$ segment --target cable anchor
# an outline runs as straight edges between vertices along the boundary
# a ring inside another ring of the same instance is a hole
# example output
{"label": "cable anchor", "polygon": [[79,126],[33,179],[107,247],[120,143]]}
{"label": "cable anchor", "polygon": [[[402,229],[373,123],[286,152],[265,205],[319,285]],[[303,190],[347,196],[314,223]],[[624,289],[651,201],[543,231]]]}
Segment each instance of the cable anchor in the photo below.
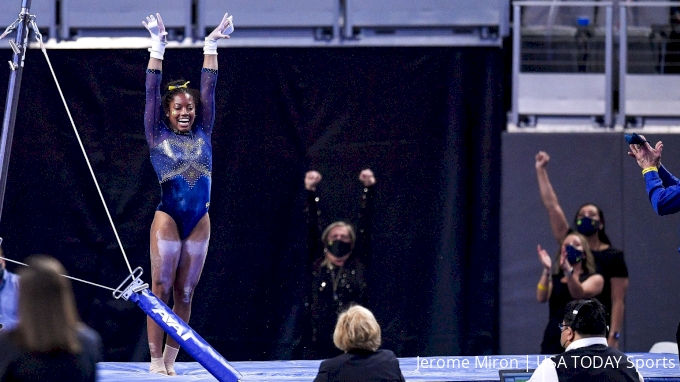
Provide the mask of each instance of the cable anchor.
{"label": "cable anchor", "polygon": [[[113,291],[113,297],[117,299],[122,298],[127,301],[133,293],[138,293],[144,290],[150,288],[148,284],[143,282],[140,278],[144,270],[140,267],[137,267],[131,274],[127,276],[125,280]],[[125,285],[129,283],[126,287]]]}
{"label": "cable anchor", "polygon": [[7,35],[17,28],[17,27],[21,21],[21,14],[14,22],[7,27],[0,37],[0,39],[4,38]]}

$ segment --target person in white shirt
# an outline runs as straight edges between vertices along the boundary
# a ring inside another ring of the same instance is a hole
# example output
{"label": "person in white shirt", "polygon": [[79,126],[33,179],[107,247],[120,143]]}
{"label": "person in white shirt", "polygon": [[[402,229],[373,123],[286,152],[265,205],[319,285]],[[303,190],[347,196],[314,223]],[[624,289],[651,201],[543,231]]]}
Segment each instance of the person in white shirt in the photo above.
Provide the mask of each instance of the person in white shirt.
{"label": "person in white shirt", "polygon": [[644,382],[644,379],[627,356],[620,351],[607,345],[607,329],[604,306],[596,299],[582,299],[569,302],[566,307],[563,322],[559,325],[561,333],[560,343],[565,348],[565,352],[544,360],[537,368],[529,381],[534,382],[544,381],[549,382],[586,381],[619,382]]}

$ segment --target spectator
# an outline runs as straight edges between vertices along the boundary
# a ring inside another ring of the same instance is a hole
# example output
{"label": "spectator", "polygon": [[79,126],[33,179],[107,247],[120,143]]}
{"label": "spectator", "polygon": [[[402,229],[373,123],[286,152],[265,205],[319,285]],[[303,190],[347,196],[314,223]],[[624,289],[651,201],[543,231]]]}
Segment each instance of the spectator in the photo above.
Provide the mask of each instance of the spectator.
{"label": "spectator", "polygon": [[101,360],[101,339],[96,332],[80,322],[75,304],[75,300],[69,280],[61,275],[65,273],[64,267],[55,259],[45,256],[31,256],[26,261],[29,266],[19,271],[19,322],[14,329],[0,332],[0,381],[30,382],[35,381],[96,381],[96,363]]}
{"label": "spectator", "polygon": [[604,286],[601,293],[596,296],[605,307],[607,314],[607,321],[610,328],[608,340],[609,346],[618,347],[623,327],[625,307],[625,297],[628,286],[628,271],[623,252],[612,247],[611,242],[605,231],[606,226],[603,211],[593,203],[586,203],[579,208],[573,221],[575,229],[571,229],[549,179],[547,169],[547,165],[550,159],[548,154],[542,151],[535,156],[535,165],[541,198],[548,213],[550,224],[554,237],[560,245],[569,233],[575,231],[586,237],[595,262],[595,272],[601,275],[604,279]]}
{"label": "spectator", "polygon": [[595,273],[594,260],[586,240],[581,234],[571,233],[564,240],[553,264],[547,252],[539,245],[537,249],[539,258],[544,268],[542,275],[537,285],[537,299],[541,304],[549,300],[549,321],[544,333],[541,349],[541,354],[555,354],[561,351],[560,333],[557,329],[563,315],[563,308],[569,301],[582,298],[589,298],[601,293],[604,283],[603,277]]}
{"label": "spectator", "polygon": [[303,359],[320,359],[329,358],[339,354],[338,350],[332,346],[333,329],[338,315],[352,304],[365,304],[366,279],[365,274],[370,258],[370,242],[375,179],[373,172],[369,169],[364,169],[359,176],[363,189],[359,219],[356,232],[352,225],[343,221],[338,221],[328,225],[320,235],[320,212],[318,207],[319,199],[316,193],[316,188],[321,180],[321,174],[315,171],[309,171],[305,178],[305,187],[308,193],[307,201],[308,225],[308,244],[312,275],[312,281],[309,306],[310,330],[303,333]]}

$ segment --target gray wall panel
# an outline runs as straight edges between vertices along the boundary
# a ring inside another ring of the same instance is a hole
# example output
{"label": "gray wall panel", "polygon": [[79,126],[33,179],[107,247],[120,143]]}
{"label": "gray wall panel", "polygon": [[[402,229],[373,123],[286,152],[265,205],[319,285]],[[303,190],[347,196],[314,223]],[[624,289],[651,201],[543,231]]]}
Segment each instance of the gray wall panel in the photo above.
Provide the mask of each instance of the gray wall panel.
{"label": "gray wall panel", "polygon": [[142,23],[147,15],[160,13],[166,28],[183,28],[186,36],[191,36],[191,0],[147,0],[143,1],[129,0],[103,1],[79,0],[62,0],[61,4],[62,22],[61,28],[62,38],[69,38],[70,29],[105,29],[109,28],[118,29],[133,29],[146,36]]}
{"label": "gray wall panel", "polygon": [[[675,334],[680,316],[680,254],[677,249],[680,245],[680,214],[661,217],[655,214],[648,200],[643,179],[639,168],[630,157],[624,164],[624,234],[627,259],[631,280],[627,302],[627,323],[625,333],[628,339],[628,351],[647,351],[656,341],[674,341]],[[664,142],[663,162],[667,168],[677,176],[680,176],[680,136],[676,135],[647,134],[646,138],[653,142],[660,140]]]}
{"label": "gray wall panel", "polygon": [[[546,151],[552,156],[548,168],[552,183],[567,217],[570,222],[578,207],[585,202],[595,202],[605,211],[607,232],[615,247],[624,250],[630,274],[630,285],[627,298],[626,317],[622,346],[626,352],[647,351],[655,341],[673,340],[680,314],[680,278],[676,275],[680,269],[680,235],[679,230],[680,214],[667,217],[659,217],[653,211],[648,201],[639,167],[626,155],[627,149],[621,133],[543,134],[506,133],[503,138],[501,237],[501,330],[500,347],[503,354],[533,354],[539,351],[543,331],[547,322],[548,305],[535,302],[535,288],[541,271],[535,247],[540,243],[553,255],[558,248],[550,230],[547,213],[540,200],[534,166],[534,156],[540,150]],[[666,142],[665,162],[680,175],[680,135],[656,135],[648,137],[653,140],[662,139]]]}
{"label": "gray wall panel", "polygon": [[321,27],[335,25],[339,16],[339,0],[299,0],[295,2],[273,2],[269,0],[251,0],[244,2],[238,2],[226,3],[221,0],[198,0],[199,14],[199,24],[214,28],[220,20],[225,11],[234,15],[234,23],[237,27],[294,27],[317,26]]}
{"label": "gray wall panel", "polygon": [[347,0],[348,13],[347,17],[352,26],[383,26],[400,27],[423,26],[431,27],[438,26],[498,25],[505,14],[503,7],[508,7],[508,0],[477,0],[473,2],[466,0],[423,0],[416,2],[411,1],[377,0],[368,1],[364,0]]}

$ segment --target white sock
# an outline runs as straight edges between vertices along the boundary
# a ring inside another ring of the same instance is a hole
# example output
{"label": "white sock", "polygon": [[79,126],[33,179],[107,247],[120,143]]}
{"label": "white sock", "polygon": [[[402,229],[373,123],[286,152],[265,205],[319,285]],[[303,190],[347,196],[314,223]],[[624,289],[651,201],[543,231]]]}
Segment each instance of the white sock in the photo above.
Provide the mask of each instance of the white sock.
{"label": "white sock", "polygon": [[168,375],[173,375],[171,376],[177,375],[174,369],[174,365],[179,349],[180,348],[175,348],[170,346],[166,344],[164,350],[163,355],[163,359],[164,365]]}
{"label": "white sock", "polygon": [[165,365],[162,358],[161,357],[157,358],[151,357],[150,369],[148,370],[152,373],[155,373],[167,375],[169,373],[167,373]]}

